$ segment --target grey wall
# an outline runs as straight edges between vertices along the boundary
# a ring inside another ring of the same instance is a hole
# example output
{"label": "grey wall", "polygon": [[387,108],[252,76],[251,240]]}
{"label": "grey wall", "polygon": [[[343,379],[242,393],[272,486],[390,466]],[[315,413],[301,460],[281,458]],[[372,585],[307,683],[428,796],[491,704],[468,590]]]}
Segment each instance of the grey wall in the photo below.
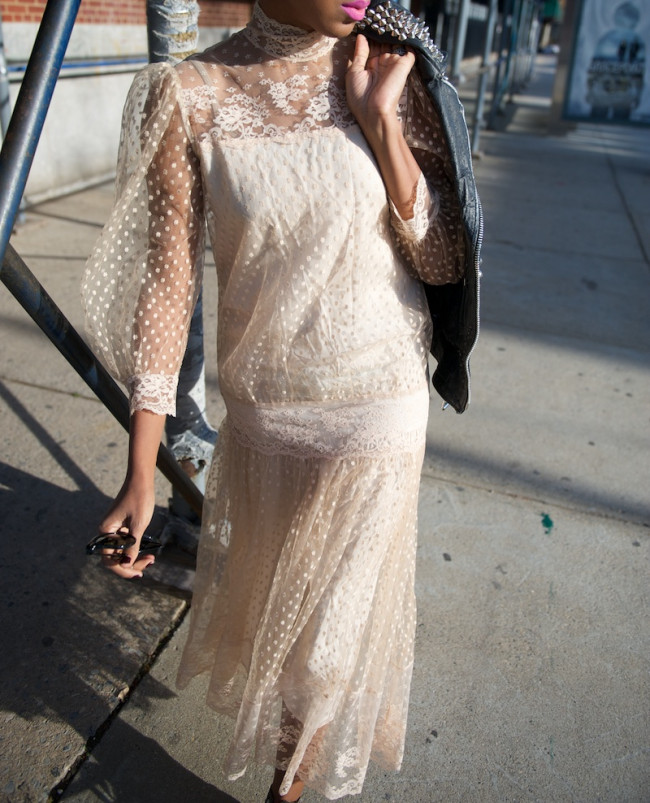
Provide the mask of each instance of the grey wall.
{"label": "grey wall", "polygon": [[[120,130],[122,108],[135,72],[143,64],[63,70],[57,83],[26,188],[27,202],[35,202],[67,193],[84,186],[110,178],[114,173]],[[145,26],[77,24],[74,28],[65,59],[146,59],[147,39]],[[7,60],[10,66],[27,62],[39,27],[35,24],[5,23],[3,27]],[[204,28],[200,30],[199,48],[204,48],[228,35],[229,30]],[[11,71],[11,99],[13,107],[20,88],[20,77]]]}

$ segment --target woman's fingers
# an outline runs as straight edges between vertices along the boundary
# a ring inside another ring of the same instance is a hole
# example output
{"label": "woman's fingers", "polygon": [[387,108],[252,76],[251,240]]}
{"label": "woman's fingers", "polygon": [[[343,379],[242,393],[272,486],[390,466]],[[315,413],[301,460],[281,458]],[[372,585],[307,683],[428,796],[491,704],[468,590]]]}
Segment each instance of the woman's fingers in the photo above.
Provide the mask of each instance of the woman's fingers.
{"label": "woman's fingers", "polygon": [[362,34],[358,34],[356,39],[353,57],[352,61],[349,64],[349,71],[357,72],[365,69],[369,54],[370,48],[367,38]]}
{"label": "woman's fingers", "polygon": [[392,48],[381,53],[379,57],[379,63],[389,70],[393,71],[400,76],[400,80],[405,81],[415,62],[415,55],[412,51],[408,50],[402,53],[394,51]]}
{"label": "woman's fingers", "polygon": [[125,555],[120,558],[113,557],[109,554],[102,555],[102,562],[103,566],[119,576],[128,579],[141,578],[145,569],[152,565],[155,561],[155,557],[151,554],[138,556],[137,551],[135,556],[131,555]]}
{"label": "woman's fingers", "polygon": [[380,58],[384,54],[393,54],[393,49],[391,45],[374,41],[370,41],[362,34],[358,34],[356,38],[353,57],[348,66],[350,71],[357,72],[368,69],[372,60]]}
{"label": "woman's fingers", "polygon": [[133,515],[123,515],[117,511],[111,511],[100,525],[100,532],[105,534],[114,533],[116,537],[122,536],[135,539],[134,543],[122,549],[117,549],[106,548],[102,550],[102,565],[120,577],[129,578],[141,577],[144,570],[156,560],[152,554],[140,555],[140,544],[144,529],[135,519]]}

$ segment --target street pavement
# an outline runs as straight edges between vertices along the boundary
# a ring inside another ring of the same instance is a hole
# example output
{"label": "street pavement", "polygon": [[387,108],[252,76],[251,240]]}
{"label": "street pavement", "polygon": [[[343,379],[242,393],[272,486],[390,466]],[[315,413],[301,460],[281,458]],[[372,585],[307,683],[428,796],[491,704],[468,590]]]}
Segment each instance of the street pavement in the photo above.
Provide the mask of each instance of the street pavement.
{"label": "street pavement", "polygon": [[[498,131],[483,131],[475,167],[486,218],[481,339],[472,359],[472,403],[461,417],[432,400],[427,449],[421,487],[417,588],[419,607],[415,666],[405,758],[399,775],[371,767],[359,803],[482,803],[490,801],[650,801],[649,641],[648,608],[650,399],[650,140],[647,129],[582,123],[564,136],[546,135],[555,60],[539,56],[533,78],[499,119]],[[126,456],[126,436],[3,287],[0,291],[0,394],[2,398],[0,483],[3,517],[0,600],[4,646],[0,660],[0,798],[5,801],[148,802],[264,801],[271,772],[257,766],[233,784],[219,770],[233,725],[204,706],[205,682],[198,680],[180,693],[173,683],[186,630],[191,564],[171,548],[159,559],[155,576],[133,583],[117,582],[82,551],[121,480]],[[76,327],[82,328],[78,289],[83,262],[110,208],[113,187],[105,185],[33,207],[11,242]],[[215,371],[215,280],[208,269],[205,306],[209,409],[215,425],[223,413]],[[156,501],[164,510],[170,489],[160,479]],[[472,87],[461,87],[471,121]],[[307,790],[304,803],[323,799]]]}

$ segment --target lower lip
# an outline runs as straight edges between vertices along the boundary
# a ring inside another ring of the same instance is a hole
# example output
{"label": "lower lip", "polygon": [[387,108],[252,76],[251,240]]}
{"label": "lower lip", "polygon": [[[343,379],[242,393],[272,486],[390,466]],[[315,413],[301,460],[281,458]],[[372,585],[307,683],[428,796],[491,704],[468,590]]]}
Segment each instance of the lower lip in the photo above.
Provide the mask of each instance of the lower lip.
{"label": "lower lip", "polygon": [[342,7],[345,12],[352,20],[356,22],[360,22],[364,17],[366,12],[366,8],[358,8],[351,6],[343,5]]}

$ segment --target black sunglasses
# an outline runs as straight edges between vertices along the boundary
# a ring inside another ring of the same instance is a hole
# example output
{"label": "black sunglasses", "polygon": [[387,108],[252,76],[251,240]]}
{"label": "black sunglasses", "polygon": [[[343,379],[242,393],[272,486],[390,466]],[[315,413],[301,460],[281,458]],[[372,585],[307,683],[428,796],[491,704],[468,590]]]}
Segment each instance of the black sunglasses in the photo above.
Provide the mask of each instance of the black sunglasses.
{"label": "black sunglasses", "polygon": [[[86,546],[86,553],[90,555],[99,554],[114,560],[121,560],[125,550],[136,544],[136,539],[131,535],[127,533],[103,533],[94,537]],[[160,548],[162,544],[151,537],[151,536],[144,534],[141,540],[139,554],[156,550]],[[110,549],[114,551],[111,553],[106,553],[102,551]]]}

